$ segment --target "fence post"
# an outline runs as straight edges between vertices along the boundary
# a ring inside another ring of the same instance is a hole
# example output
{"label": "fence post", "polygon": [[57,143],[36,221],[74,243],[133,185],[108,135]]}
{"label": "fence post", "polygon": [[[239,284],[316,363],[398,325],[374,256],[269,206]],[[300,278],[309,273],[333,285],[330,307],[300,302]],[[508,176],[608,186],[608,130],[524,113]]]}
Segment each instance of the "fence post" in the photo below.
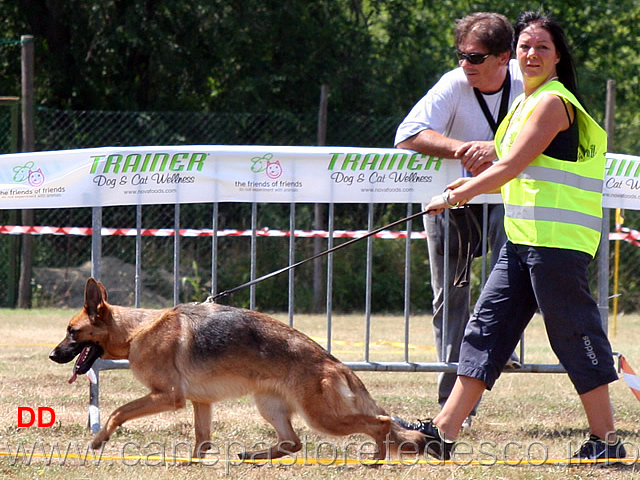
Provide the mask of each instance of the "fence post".
{"label": "fence post", "polygon": [[142,204],[136,204],[136,224],[135,257],[135,281],[134,286],[135,290],[134,297],[134,304],[136,308],[139,308],[141,304],[142,276]]}
{"label": "fence post", "polygon": [[[317,146],[326,146],[326,134],[328,114],[329,85],[322,83],[320,93],[320,101],[318,115],[317,140]],[[314,312],[318,313],[321,311],[322,291],[322,259],[318,258],[313,261],[313,295],[312,308]],[[314,229],[319,230],[323,229],[323,204],[317,203],[314,208]],[[322,250],[323,239],[319,238],[315,238],[313,243],[314,245],[314,255],[319,254]]]}
{"label": "fence post", "polygon": [[95,279],[99,281],[101,277],[102,247],[101,243],[102,239],[101,231],[102,229],[102,207],[92,207],[92,225],[91,248],[91,276]]}
{"label": "fence post", "polygon": [[[331,354],[332,342],[332,325],[333,305],[332,301],[333,295],[333,253],[329,253],[327,256],[327,262],[326,277],[327,281],[326,296],[327,328],[327,349]],[[331,250],[334,246],[334,203],[330,203],[328,206],[327,219],[327,229],[328,233],[327,244],[327,250]]]}
{"label": "fence post", "polygon": [[181,222],[180,215],[180,203],[176,203],[174,207],[174,250],[173,261],[174,279],[173,292],[174,300],[173,298],[174,306],[180,303],[179,294],[180,296],[180,226]]}
{"label": "fence post", "polygon": [[[21,38],[22,60],[22,83],[21,87],[22,101],[22,152],[30,152],[34,150],[33,96],[34,56],[34,49],[33,36],[24,34]],[[18,298],[18,308],[27,308],[31,307],[31,279],[33,244],[33,236],[25,233],[22,237],[22,249]],[[33,226],[33,210],[25,209],[22,213],[22,223],[26,226]]]}
{"label": "fence post", "polygon": [[[290,203],[289,229],[290,233],[289,242],[289,256],[288,254],[289,265],[293,265],[295,262],[295,241],[296,219],[296,206],[295,202]],[[293,326],[294,322],[295,302],[295,273],[293,268],[288,271],[288,309],[289,325]]]}
{"label": "fence post", "polygon": [[[16,307],[18,289],[19,281],[18,264],[20,241],[20,237],[16,236],[8,239],[9,251],[8,261],[7,302],[9,307],[14,308]],[[9,97],[0,97],[0,106],[8,106],[10,109],[11,119],[9,145],[9,152],[14,153],[19,151],[19,134],[20,98],[11,96]],[[18,225],[19,210],[9,210],[8,223]]]}
{"label": "fence post", "polygon": [[[604,207],[603,214],[601,240],[599,248],[598,263],[599,270],[598,281],[599,296],[598,300],[601,319],[605,332],[608,332],[608,320],[609,310],[608,306],[609,294],[609,259],[610,247],[609,242],[610,220],[610,209]],[[615,107],[615,80],[607,80],[607,87],[605,123],[605,128],[608,138],[608,151],[612,153],[615,125],[614,115]]]}

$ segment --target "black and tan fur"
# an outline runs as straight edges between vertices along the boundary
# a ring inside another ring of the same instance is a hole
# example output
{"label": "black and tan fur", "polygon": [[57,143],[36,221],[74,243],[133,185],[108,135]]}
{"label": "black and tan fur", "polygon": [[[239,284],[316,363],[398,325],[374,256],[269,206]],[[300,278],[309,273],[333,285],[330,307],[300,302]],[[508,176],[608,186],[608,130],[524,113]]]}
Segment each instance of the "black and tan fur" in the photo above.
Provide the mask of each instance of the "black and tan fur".
{"label": "black and tan fur", "polygon": [[278,442],[269,449],[245,453],[245,459],[277,458],[300,451],[302,444],[291,424],[292,414],[298,413],[311,428],[329,435],[340,436],[361,433],[373,438],[377,446],[376,459],[382,459],[400,449],[424,452],[425,437],[421,433],[405,429],[392,420],[370,395],[365,386],[351,370],[303,333],[262,313],[212,303],[186,304],[163,310],[129,308],[108,304],[105,286],[91,278],[86,283],[84,308],[69,322],[66,338],[50,353],[50,360],[66,364],[78,356],[71,382],[77,375],[86,373],[97,358],[129,360],[131,372],[151,390],[149,394],[117,408],[93,439],[92,447],[98,449],[122,423],[135,418],[183,408],[189,399],[194,407],[196,447],[194,455],[201,456],[200,447],[210,441],[211,403],[251,394],[260,413],[276,429]]}

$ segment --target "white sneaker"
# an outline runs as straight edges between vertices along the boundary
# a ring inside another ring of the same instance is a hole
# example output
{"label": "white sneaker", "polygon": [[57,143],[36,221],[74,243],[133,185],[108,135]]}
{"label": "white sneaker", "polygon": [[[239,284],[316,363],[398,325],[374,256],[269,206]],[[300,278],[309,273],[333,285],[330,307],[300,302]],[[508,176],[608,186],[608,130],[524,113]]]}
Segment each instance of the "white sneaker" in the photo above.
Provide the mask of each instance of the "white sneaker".
{"label": "white sneaker", "polygon": [[504,370],[513,370],[522,368],[522,364],[519,359],[517,355],[513,352],[511,356],[505,365],[503,369]]}
{"label": "white sneaker", "polygon": [[471,430],[472,418],[472,416],[468,416],[463,422],[461,427],[462,431],[467,431]]}

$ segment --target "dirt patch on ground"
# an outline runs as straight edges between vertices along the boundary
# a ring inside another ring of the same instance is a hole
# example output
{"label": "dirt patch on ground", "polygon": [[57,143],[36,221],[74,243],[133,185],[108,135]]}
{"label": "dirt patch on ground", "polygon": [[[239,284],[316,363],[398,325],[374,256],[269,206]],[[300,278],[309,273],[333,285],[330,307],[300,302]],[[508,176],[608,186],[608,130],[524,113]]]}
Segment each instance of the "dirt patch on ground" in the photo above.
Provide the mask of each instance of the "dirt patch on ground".
{"label": "dirt patch on ground", "polygon": [[[33,273],[35,285],[34,298],[34,306],[42,307],[71,308],[82,308],[84,301],[84,290],[86,281],[91,275],[91,262],[87,262],[79,267],[59,268],[34,268]],[[103,257],[101,265],[100,280],[107,288],[109,295],[109,303],[126,306],[135,306],[135,266],[112,257]],[[168,273],[155,274],[152,281],[143,272],[141,275],[140,306],[150,308],[165,308],[173,305],[173,300],[158,292],[172,292],[173,275]]]}

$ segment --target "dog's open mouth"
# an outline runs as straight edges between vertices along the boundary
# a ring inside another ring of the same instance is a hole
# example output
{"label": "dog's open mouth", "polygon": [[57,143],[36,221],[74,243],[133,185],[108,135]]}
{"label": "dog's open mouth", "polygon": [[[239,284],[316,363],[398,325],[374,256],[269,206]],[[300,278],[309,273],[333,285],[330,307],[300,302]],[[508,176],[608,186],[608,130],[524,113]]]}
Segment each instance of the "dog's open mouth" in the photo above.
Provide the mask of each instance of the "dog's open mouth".
{"label": "dog's open mouth", "polygon": [[85,374],[91,367],[97,358],[103,353],[103,349],[101,347],[94,345],[88,345],[82,349],[81,353],[78,356],[74,365],[72,375],[68,382],[70,385],[76,381],[78,374]]}

